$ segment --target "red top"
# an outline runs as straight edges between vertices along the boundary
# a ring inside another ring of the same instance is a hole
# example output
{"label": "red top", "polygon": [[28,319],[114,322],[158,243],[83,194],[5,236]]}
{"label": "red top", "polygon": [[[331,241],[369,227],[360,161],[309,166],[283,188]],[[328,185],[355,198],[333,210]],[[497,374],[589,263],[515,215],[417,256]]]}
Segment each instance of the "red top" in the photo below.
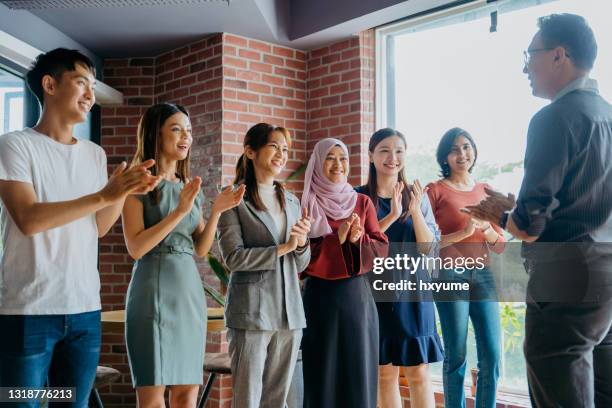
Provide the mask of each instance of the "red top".
{"label": "red top", "polygon": [[337,231],[343,220],[335,220],[328,218],[328,223],[332,229],[332,233],[319,237],[310,239],[311,255],[311,260],[306,270],[302,273],[301,277],[311,276],[329,280],[337,280],[366,273],[372,270],[374,257],[386,257],[388,250],[388,239],[380,229],[378,222],[376,211],[369,197],[358,193],[357,201],[353,212],[357,214],[364,229],[359,245],[352,244],[347,238],[344,244],[340,244]]}
{"label": "red top", "polygon": [[[477,204],[487,196],[485,188],[493,189],[486,183],[477,182],[471,191],[461,191],[453,188],[441,180],[428,184],[428,194],[435,218],[442,235],[447,235],[464,229],[468,224],[470,216],[458,210],[469,205]],[[488,245],[485,238],[484,232],[478,229],[471,235],[453,246],[449,246],[441,249],[440,257],[481,257],[488,253],[489,248],[497,253],[502,253],[505,246],[505,240],[501,229],[496,224],[491,224],[500,237],[495,245]]]}

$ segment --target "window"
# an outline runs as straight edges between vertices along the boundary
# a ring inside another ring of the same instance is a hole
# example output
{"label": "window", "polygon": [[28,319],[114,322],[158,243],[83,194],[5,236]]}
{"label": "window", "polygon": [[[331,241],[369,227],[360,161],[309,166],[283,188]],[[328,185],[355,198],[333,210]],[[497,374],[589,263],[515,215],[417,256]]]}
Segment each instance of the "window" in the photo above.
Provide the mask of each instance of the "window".
{"label": "window", "polygon": [[[25,111],[24,106],[25,92],[26,92],[24,80],[20,77],[4,69],[0,65],[0,135],[12,131],[22,129],[24,125]],[[3,211],[5,211],[0,202],[0,254],[2,253],[3,247],[3,240],[4,232],[2,226],[2,220],[4,216]]]}
{"label": "window", "polygon": [[[440,138],[446,130],[458,126],[470,132],[477,143],[479,154],[474,173],[476,180],[486,181],[501,191],[517,193],[520,186],[528,123],[533,114],[549,102],[532,96],[523,68],[523,54],[537,30],[537,17],[554,13],[575,13],[585,17],[595,32],[600,51],[591,76],[598,80],[601,94],[609,99],[612,95],[612,77],[605,72],[612,72],[612,28],[609,24],[610,4],[596,0],[515,0],[488,4],[483,0],[479,0],[380,28],[377,32],[377,128],[388,126],[402,131],[408,139],[407,170],[409,179],[418,178],[423,184],[438,179],[439,171],[435,157],[435,150]],[[524,303],[501,304],[504,348],[500,388],[526,391],[526,374],[522,352]],[[471,334],[468,367],[476,367],[475,342]],[[498,11],[496,31],[490,32],[493,11]],[[432,371],[440,375],[442,364],[436,364]]]}
{"label": "window", "polygon": [[0,68],[0,133],[3,134],[11,131],[23,129],[24,124],[24,101],[25,85],[23,79],[7,71]]}

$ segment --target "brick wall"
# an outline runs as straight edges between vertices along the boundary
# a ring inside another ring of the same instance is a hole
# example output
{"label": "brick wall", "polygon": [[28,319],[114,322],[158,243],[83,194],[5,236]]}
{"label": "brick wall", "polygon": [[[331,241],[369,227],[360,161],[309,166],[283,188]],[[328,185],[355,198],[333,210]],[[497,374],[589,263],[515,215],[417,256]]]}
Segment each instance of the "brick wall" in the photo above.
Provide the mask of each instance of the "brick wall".
{"label": "brick wall", "polygon": [[[153,103],[154,97],[153,87],[155,72],[153,59],[132,59],[110,60],[106,61],[104,71],[104,79],[107,84],[123,92],[125,99],[125,105],[116,107],[103,107],[102,112],[102,143],[107,155],[110,173],[118,164],[125,160],[129,162],[135,151],[135,137],[137,124],[145,109]],[[125,304],[125,296],[133,262],[127,253],[122,232],[121,224],[117,223],[100,242],[100,251],[99,264],[101,284],[101,297],[103,310],[123,309]],[[101,364],[111,366],[122,372],[122,379],[115,384],[102,390],[104,402],[110,406],[133,406],[135,402],[135,395],[132,388],[129,368],[125,351],[124,335],[121,329],[103,333],[101,352]]]}
{"label": "brick wall", "polygon": [[[235,164],[243,149],[243,139],[248,128],[259,122],[265,122],[287,128],[292,136],[292,146],[289,153],[289,159],[285,170],[279,178],[284,179],[306,161],[306,52],[229,34],[223,34],[223,55],[222,59],[223,69],[223,121],[222,126],[223,144],[223,184],[231,183],[235,172]],[[288,188],[293,191],[301,191],[302,181],[288,183]]]}
{"label": "brick wall", "polygon": [[369,139],[374,130],[375,57],[374,30],[368,30],[353,38],[313,50],[308,53],[307,90],[307,148],[310,153],[318,140],[328,137],[340,138],[350,149],[351,172],[348,179],[354,186],[365,183],[368,166],[367,148]]}

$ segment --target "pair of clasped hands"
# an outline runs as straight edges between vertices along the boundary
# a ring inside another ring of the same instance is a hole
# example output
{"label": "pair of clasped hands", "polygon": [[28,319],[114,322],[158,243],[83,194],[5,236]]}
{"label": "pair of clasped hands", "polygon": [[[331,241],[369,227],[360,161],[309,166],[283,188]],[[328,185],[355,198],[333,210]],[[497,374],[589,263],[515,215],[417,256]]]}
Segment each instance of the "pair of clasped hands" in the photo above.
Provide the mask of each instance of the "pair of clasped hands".
{"label": "pair of clasped hands", "polygon": [[356,213],[352,213],[347,219],[343,221],[339,227],[337,232],[340,244],[344,244],[348,238],[349,242],[356,245],[360,242],[359,241],[363,234],[363,229],[360,218]]}

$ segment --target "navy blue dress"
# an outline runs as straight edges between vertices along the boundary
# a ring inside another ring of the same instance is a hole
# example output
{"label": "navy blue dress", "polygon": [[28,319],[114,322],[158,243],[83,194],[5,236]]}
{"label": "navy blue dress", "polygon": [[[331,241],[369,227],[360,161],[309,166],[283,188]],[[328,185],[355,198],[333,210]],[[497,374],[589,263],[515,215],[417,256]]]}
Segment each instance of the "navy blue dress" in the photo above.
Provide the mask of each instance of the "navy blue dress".
{"label": "navy blue dress", "polygon": [[[436,322],[433,298],[430,293],[402,291],[397,293],[393,299],[378,297],[376,304],[379,317],[379,365],[391,364],[395,366],[414,366],[442,361],[444,356],[442,344],[436,330]],[[389,240],[389,257],[406,254],[416,258],[420,256],[416,249],[416,235],[414,230],[412,218],[408,217],[405,222],[395,221],[385,232]],[[397,282],[401,279],[412,281],[423,280],[430,281],[428,270],[419,267],[413,275],[407,270],[394,270],[386,273],[391,273],[385,280]],[[433,233],[435,243],[439,242],[440,234],[437,228],[429,200],[426,194],[422,201],[421,208],[427,224]],[[391,207],[390,199],[378,197],[377,216],[379,220],[385,217],[390,213]],[[365,194],[364,187],[359,187],[355,190]]]}

